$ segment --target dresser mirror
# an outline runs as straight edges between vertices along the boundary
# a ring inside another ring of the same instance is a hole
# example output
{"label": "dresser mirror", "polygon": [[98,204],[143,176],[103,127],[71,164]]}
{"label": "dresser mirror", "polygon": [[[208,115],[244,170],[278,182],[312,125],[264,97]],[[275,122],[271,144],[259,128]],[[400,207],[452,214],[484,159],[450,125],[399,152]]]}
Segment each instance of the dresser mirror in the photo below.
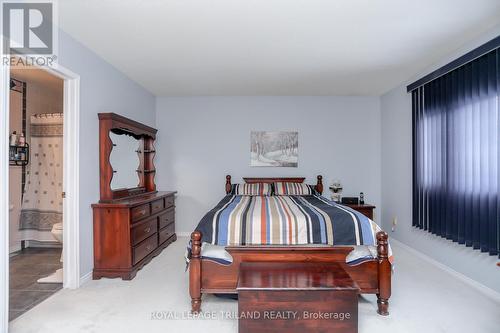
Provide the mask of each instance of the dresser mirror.
{"label": "dresser mirror", "polygon": [[156,153],[154,146],[154,142],[156,138],[156,129],[114,113],[99,113],[100,163],[100,202],[109,202],[143,194],[156,192],[156,186],[154,181],[156,170],[154,164],[154,157]]}
{"label": "dresser mirror", "polygon": [[113,130],[112,129],[109,135],[113,145],[110,157],[110,163],[113,170],[113,175],[111,183],[111,189],[115,190],[140,187],[140,179],[138,175],[138,171],[140,166],[139,152],[140,144],[140,138],[137,138],[130,134]]}

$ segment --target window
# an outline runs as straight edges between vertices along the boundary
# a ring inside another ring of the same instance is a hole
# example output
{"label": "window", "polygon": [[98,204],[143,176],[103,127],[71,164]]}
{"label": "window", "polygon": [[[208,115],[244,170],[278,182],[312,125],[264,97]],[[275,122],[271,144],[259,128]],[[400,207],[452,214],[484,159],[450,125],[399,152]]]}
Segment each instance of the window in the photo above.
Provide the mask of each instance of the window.
{"label": "window", "polygon": [[500,55],[497,44],[496,48],[418,86],[411,88],[413,113],[413,226],[493,255],[498,255],[500,248],[500,120],[499,116],[500,100]]}

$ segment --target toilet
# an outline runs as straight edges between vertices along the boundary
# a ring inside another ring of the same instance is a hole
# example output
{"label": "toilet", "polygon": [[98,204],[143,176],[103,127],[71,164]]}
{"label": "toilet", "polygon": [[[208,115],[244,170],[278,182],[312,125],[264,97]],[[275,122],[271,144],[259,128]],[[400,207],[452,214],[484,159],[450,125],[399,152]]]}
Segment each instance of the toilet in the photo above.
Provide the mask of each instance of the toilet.
{"label": "toilet", "polygon": [[[52,229],[51,232],[53,236],[56,240],[62,244],[63,242],[63,224],[61,223],[58,223],[54,224]],[[63,258],[61,253],[61,257],[60,261],[63,262]]]}
{"label": "toilet", "polygon": [[[38,279],[37,282],[40,283],[63,283],[63,270],[64,269],[60,268],[50,275],[46,277]],[[56,240],[62,244],[63,242],[63,224],[61,223],[57,223],[53,225],[51,232],[53,236]],[[61,262],[63,262],[63,253],[61,253],[60,263]]]}

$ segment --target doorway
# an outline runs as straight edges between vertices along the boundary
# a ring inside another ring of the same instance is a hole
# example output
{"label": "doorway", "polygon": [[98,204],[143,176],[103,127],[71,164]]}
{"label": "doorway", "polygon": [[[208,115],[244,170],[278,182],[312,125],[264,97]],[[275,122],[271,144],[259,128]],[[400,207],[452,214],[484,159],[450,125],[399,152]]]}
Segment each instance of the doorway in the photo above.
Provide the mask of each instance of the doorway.
{"label": "doorway", "polygon": [[[79,155],[79,76],[61,66],[52,68],[42,68],[49,74],[63,80],[63,111],[64,115],[63,134],[63,191],[65,195],[62,214],[64,227],[62,232],[64,241],[62,249],[64,261],[62,288],[78,288],[81,282],[79,262],[79,167],[78,159]],[[2,142],[0,146],[0,235],[5,246],[0,247],[0,301],[2,302],[0,316],[0,331],[8,332],[9,309],[9,254],[11,250],[9,242],[9,210],[10,206],[9,189],[9,152],[10,116],[10,67],[1,65],[0,70],[0,135]]]}
{"label": "doorway", "polygon": [[15,319],[61,289],[63,284],[63,174],[64,80],[38,68],[10,69],[10,93],[9,170],[9,312],[9,320]]}

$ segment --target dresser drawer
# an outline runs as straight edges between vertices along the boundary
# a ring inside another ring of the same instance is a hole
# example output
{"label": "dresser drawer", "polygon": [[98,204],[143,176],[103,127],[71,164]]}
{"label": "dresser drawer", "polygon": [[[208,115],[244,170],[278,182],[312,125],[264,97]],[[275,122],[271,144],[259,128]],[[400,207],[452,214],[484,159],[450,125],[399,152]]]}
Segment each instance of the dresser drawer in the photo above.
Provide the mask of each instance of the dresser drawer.
{"label": "dresser drawer", "polygon": [[167,211],[159,216],[159,229],[162,229],[175,221],[175,208],[172,207],[172,208]]}
{"label": "dresser drawer", "polygon": [[134,226],[131,230],[131,235],[132,245],[135,245],[157,232],[157,219],[155,218],[148,221],[137,226]]}
{"label": "dresser drawer", "polygon": [[164,200],[162,199],[154,201],[151,204],[151,214],[154,214],[164,209]]}
{"label": "dresser drawer", "polygon": [[175,225],[176,224],[172,223],[167,226],[167,227],[160,230],[158,234],[159,242],[159,244],[161,244],[170,238],[175,232]]}
{"label": "dresser drawer", "polygon": [[165,198],[165,208],[168,208],[173,206],[175,202],[175,197],[172,195],[173,196],[169,196]]}
{"label": "dresser drawer", "polygon": [[156,234],[152,236],[145,240],[137,246],[133,248],[133,265],[137,264],[139,262],[158,247],[158,239]]}
{"label": "dresser drawer", "polygon": [[132,221],[136,221],[150,215],[150,207],[149,203],[143,205],[135,207],[131,209],[131,219]]}

